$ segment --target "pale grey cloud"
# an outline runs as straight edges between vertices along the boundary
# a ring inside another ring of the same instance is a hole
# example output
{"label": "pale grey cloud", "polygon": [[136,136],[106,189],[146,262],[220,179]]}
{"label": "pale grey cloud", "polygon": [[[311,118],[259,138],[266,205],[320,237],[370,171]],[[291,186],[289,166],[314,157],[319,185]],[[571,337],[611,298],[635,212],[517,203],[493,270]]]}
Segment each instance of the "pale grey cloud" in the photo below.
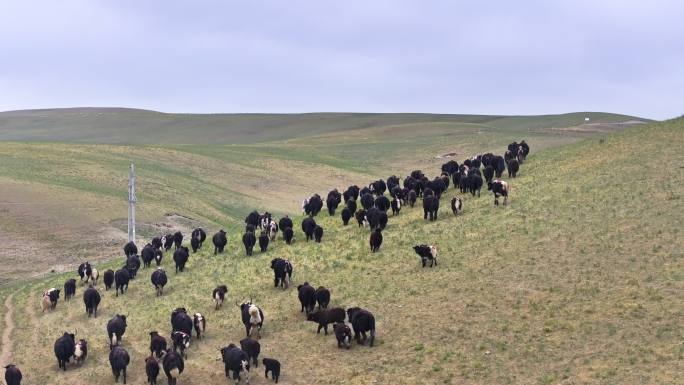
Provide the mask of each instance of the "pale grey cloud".
{"label": "pale grey cloud", "polygon": [[676,1],[596,1],[580,0],[536,1],[86,1],[29,1],[0,2],[0,110],[62,106],[126,106],[178,112],[268,112],[357,111],[534,114],[586,110],[619,112],[664,119],[681,114],[684,95],[684,28],[679,25],[684,3]]}

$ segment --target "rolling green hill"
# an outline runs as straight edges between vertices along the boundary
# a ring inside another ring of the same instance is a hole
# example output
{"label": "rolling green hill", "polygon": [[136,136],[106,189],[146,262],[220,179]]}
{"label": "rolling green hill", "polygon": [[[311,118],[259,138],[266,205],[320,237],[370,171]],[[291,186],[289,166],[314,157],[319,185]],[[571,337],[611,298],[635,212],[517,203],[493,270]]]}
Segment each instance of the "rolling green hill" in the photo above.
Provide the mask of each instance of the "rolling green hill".
{"label": "rolling green hill", "polygon": [[[195,115],[120,109],[68,109],[23,111],[0,113],[0,139],[20,139],[25,141],[0,141],[0,220],[2,249],[0,257],[11,262],[0,267],[0,283],[52,270],[61,271],[83,258],[98,260],[119,254],[126,232],[127,173],[130,161],[136,164],[138,175],[138,231],[142,237],[200,225],[239,228],[244,216],[254,208],[279,213],[298,213],[302,199],[316,193],[325,196],[333,187],[342,189],[352,184],[362,185],[393,174],[404,176],[413,169],[422,168],[432,176],[449,155],[459,160],[487,151],[501,153],[508,143],[526,138],[534,151],[566,144],[597,135],[625,129],[621,122],[639,120],[629,116],[600,113],[580,113],[531,117],[508,117],[459,115],[391,114]],[[568,126],[583,122],[586,115],[592,116],[592,125]]]}
{"label": "rolling green hill", "polygon": [[628,121],[648,121],[644,119],[624,115],[589,112],[539,116],[500,116],[396,113],[390,114],[366,113],[251,114],[174,114],[144,110],[120,108],[68,108],[64,109],[28,110],[0,112],[0,141],[36,141],[82,143],[127,144],[139,145],[144,144],[240,144],[282,140],[334,132],[405,124],[456,123],[478,124],[484,128],[519,129],[575,126],[584,123],[584,117],[591,117],[591,122],[612,123]]}
{"label": "rolling green hill", "polygon": [[[293,384],[681,384],[683,322],[684,258],[681,232],[683,163],[679,154],[684,143],[684,119],[677,119],[535,152],[522,167],[519,177],[511,180],[510,206],[495,208],[490,195],[464,197],[464,214],[455,218],[446,206],[457,190],[451,189],[445,194],[438,222],[424,223],[421,209],[404,207],[398,217],[391,217],[380,253],[371,254],[368,245],[368,230],[352,225],[343,228],[340,219],[323,213],[315,219],[326,229],[322,244],[305,243],[296,218],[296,244],[287,247],[279,237],[266,254],[246,257],[239,241],[241,229],[231,229],[227,254],[212,256],[209,245],[191,257],[187,271],[175,276],[169,254],[162,265],[170,272],[170,282],[163,297],[155,298],[149,280],[150,270],[142,270],[125,295],[116,298],[100,286],[103,297],[98,319],[87,318],[80,298],[83,288],[79,287],[75,301],[59,304],[54,312],[40,314],[39,295],[46,287],[58,287],[75,272],[53,274],[41,279],[14,283],[0,290],[1,301],[14,293],[0,317],[13,310],[12,357],[25,373],[25,384],[97,384],[114,382],[108,365],[105,324],[114,313],[127,313],[129,321],[123,344],[130,353],[129,383],[144,383],[144,357],[148,355],[149,331],[169,332],[169,311],[178,306],[202,312],[209,318],[207,339],[192,344],[180,384],[226,383],[216,348],[245,337],[234,301],[252,297],[265,311],[262,356],[278,358],[283,364],[282,383]],[[332,306],[362,306],[377,315],[377,346],[338,350],[333,336],[315,335],[315,325],[302,320],[294,288],[284,291],[274,288],[268,261],[277,256],[290,258],[295,267],[295,283],[306,281],[332,289]],[[66,373],[58,372],[51,346],[63,330],[75,330],[92,345],[88,361],[80,368],[71,366]],[[419,243],[436,243],[440,252],[438,268],[422,269],[410,246]],[[212,288],[223,282],[229,286],[229,300],[222,310],[214,311],[210,296]],[[108,156],[116,147],[93,147],[87,157]],[[253,373],[252,384],[266,384],[261,368]],[[159,150],[151,159],[176,156],[172,150]],[[97,264],[100,270],[119,267],[121,261]],[[308,176],[323,186],[325,175]],[[76,174],[90,176],[86,168]],[[202,183],[186,188],[203,189]],[[74,151],[66,145],[60,151]],[[219,227],[210,225],[209,234]]]}

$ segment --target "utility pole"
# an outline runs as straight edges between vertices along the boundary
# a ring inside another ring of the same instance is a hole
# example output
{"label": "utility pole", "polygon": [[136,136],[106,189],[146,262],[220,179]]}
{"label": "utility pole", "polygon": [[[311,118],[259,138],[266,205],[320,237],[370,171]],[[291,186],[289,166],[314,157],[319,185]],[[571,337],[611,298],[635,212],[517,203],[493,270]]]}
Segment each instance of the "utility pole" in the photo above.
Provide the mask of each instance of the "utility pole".
{"label": "utility pole", "polygon": [[136,202],[135,187],[135,168],[133,163],[131,163],[130,168],[129,174],[128,195],[128,242],[132,241],[135,242],[135,206]]}

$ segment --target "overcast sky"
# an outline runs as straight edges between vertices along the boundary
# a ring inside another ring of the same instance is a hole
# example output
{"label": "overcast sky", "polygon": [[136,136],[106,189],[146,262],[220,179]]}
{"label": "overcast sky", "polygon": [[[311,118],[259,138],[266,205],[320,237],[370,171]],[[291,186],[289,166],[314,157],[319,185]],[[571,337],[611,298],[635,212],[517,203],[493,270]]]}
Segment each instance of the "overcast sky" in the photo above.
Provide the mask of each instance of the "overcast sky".
{"label": "overcast sky", "polygon": [[303,112],[328,111],[480,113],[491,114],[535,114],[580,111],[609,111],[662,119],[684,114],[684,0],[596,0],[348,1],[245,0],[239,1],[2,0],[0,4],[0,110],[80,106],[125,106],[172,112]]}

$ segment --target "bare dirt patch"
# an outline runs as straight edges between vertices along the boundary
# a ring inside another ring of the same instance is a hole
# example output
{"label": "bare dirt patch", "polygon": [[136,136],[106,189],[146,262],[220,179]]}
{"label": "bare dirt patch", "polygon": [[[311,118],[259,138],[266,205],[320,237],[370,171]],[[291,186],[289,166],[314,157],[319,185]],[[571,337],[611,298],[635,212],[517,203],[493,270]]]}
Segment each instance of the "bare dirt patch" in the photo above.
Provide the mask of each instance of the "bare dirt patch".
{"label": "bare dirt patch", "polygon": [[13,294],[10,294],[6,299],[4,303],[5,309],[5,327],[3,331],[2,338],[2,349],[0,353],[0,366],[4,366],[11,363],[13,357],[11,336],[15,326],[13,318],[14,306],[12,302]]}

